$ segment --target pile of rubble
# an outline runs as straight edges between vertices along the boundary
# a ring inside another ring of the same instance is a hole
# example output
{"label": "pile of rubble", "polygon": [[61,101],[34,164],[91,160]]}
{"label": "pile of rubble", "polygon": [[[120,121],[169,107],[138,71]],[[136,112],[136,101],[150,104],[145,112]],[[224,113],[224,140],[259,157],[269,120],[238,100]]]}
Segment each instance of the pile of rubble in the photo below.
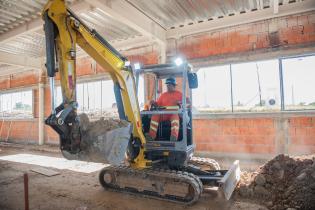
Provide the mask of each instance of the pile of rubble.
{"label": "pile of rubble", "polygon": [[110,118],[106,119],[102,117],[98,120],[92,119],[91,121],[87,114],[84,113],[79,115],[80,120],[81,138],[80,147],[80,151],[74,154],[69,152],[65,150],[62,150],[62,153],[65,158],[71,160],[78,160],[96,162],[110,164],[119,164],[125,159],[125,155],[130,137],[131,135],[132,127],[130,123],[126,121],[117,119]]}
{"label": "pile of rubble", "polygon": [[256,199],[264,203],[269,209],[279,210],[286,209],[284,210],[305,209],[315,209],[315,155],[311,156],[292,157],[284,155],[279,155],[268,162],[253,173],[243,172],[241,176],[241,180],[237,189],[238,195],[244,198]]}

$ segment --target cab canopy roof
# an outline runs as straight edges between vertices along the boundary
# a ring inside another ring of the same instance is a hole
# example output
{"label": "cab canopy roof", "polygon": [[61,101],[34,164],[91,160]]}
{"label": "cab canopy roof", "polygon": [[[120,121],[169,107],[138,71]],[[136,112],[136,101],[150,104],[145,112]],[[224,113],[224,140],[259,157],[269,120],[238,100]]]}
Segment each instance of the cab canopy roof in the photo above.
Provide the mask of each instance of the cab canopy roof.
{"label": "cab canopy roof", "polygon": [[158,77],[157,78],[161,79],[173,76],[174,77],[181,77],[183,76],[183,72],[187,71],[187,73],[190,72],[194,71],[193,70],[191,65],[187,63],[184,63],[179,66],[175,65],[177,64],[170,63],[168,64],[160,64],[143,66],[142,68],[137,71],[137,73],[142,74],[147,74],[149,73],[154,74]]}

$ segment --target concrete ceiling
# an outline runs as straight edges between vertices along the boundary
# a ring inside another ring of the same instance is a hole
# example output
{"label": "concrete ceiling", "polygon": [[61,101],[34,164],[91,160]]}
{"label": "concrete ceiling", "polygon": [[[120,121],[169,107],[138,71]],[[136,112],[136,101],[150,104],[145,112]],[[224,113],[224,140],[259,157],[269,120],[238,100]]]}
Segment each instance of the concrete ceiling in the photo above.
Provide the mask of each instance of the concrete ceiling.
{"label": "concrete ceiling", "polygon": [[[99,32],[112,44],[119,50],[155,44],[161,46],[161,50],[165,52],[166,40],[170,38],[180,38],[180,37],[233,25],[255,21],[283,15],[315,10],[315,0],[298,0],[294,1],[284,0],[174,0],[105,0],[68,0],[67,2],[70,8],[77,14],[92,28],[94,28]],[[40,68],[44,59],[45,45],[45,40],[42,29],[43,25],[40,15],[43,6],[47,0],[0,0],[0,76],[31,69],[36,69]]]}

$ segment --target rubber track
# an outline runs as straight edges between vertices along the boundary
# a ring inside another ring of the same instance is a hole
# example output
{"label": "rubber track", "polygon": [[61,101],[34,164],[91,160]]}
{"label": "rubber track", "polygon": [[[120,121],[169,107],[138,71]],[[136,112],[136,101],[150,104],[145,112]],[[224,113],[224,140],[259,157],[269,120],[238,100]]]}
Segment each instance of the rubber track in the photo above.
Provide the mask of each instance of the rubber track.
{"label": "rubber track", "polygon": [[[99,180],[102,186],[107,190],[132,194],[139,196],[147,197],[161,200],[184,204],[187,205],[191,204],[195,202],[199,199],[201,194],[203,190],[203,186],[201,182],[198,177],[193,174],[186,172],[170,170],[160,169],[133,169],[129,167],[125,166],[110,166],[105,168],[101,171],[99,176]],[[194,193],[193,197],[189,199],[181,197],[169,195],[161,195],[156,192],[148,191],[140,191],[136,189],[127,187],[121,188],[118,186],[113,184],[109,184],[105,183],[104,178],[104,174],[109,171],[116,176],[121,176],[125,174],[129,179],[131,175],[134,177],[139,176],[143,178],[153,178],[158,176],[160,180],[164,178],[169,179],[177,180],[182,183],[187,183],[194,189]]]}
{"label": "rubber track", "polygon": [[189,164],[195,165],[199,167],[207,167],[209,171],[210,170],[220,170],[220,166],[218,162],[213,159],[210,158],[196,157],[195,156],[193,157],[189,160]]}

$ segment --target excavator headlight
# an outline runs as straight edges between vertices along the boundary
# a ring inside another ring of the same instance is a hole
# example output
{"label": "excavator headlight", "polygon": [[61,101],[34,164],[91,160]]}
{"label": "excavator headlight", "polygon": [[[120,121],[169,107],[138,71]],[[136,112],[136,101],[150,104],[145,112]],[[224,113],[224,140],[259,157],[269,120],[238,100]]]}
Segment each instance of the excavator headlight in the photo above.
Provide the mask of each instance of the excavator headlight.
{"label": "excavator headlight", "polygon": [[183,62],[182,58],[178,57],[175,59],[175,64],[178,66],[180,66]]}
{"label": "excavator headlight", "polygon": [[130,61],[126,61],[125,63],[125,67],[131,66],[130,65]]}
{"label": "excavator headlight", "polygon": [[139,70],[141,68],[140,63],[135,63],[134,65],[134,69],[137,70]]}

